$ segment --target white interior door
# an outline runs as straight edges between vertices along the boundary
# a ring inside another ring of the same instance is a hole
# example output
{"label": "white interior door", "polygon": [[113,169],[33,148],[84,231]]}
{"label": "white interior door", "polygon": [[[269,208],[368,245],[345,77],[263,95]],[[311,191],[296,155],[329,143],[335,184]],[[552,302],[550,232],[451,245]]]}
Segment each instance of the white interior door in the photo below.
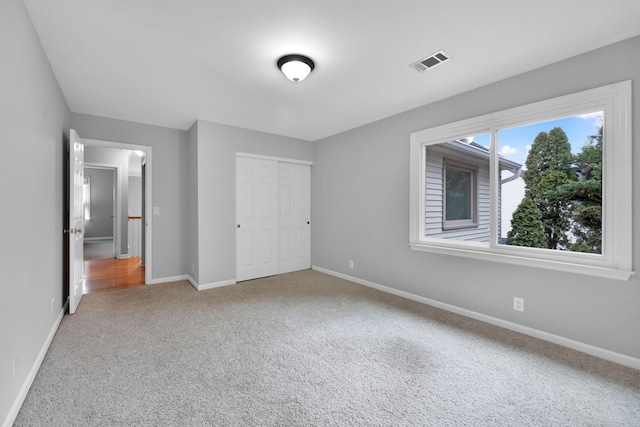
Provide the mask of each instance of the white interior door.
{"label": "white interior door", "polygon": [[84,144],[74,129],[70,129],[70,136],[69,197],[70,202],[69,211],[69,308],[70,315],[75,313],[83,294],[83,256],[84,222],[83,190],[84,178]]}
{"label": "white interior door", "polygon": [[310,166],[308,165],[279,162],[279,181],[278,185],[279,191],[279,216],[278,220],[279,232],[279,273],[283,273],[311,268],[310,245]]}
{"label": "white interior door", "polygon": [[241,157],[236,157],[236,217],[237,221],[236,238],[236,280],[241,281],[278,274],[278,253],[277,181],[278,161]]}

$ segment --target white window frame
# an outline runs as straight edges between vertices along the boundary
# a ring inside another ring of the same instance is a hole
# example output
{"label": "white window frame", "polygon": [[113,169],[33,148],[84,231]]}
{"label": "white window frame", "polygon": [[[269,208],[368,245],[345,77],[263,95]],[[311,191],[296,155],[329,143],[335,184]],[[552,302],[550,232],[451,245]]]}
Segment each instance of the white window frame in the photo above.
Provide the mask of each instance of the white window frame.
{"label": "white window frame", "polygon": [[[623,280],[628,280],[633,273],[632,261],[632,128],[631,81],[625,81],[593,89],[414,132],[410,136],[410,222],[409,245],[410,249],[472,258]],[[504,245],[498,244],[498,192],[499,180],[498,131],[510,128],[593,112],[604,111],[603,148],[603,207],[602,254],[594,254]],[[425,163],[427,146],[489,132],[491,139],[490,159],[491,213],[490,242],[486,243],[426,237],[424,228],[425,204]]]}

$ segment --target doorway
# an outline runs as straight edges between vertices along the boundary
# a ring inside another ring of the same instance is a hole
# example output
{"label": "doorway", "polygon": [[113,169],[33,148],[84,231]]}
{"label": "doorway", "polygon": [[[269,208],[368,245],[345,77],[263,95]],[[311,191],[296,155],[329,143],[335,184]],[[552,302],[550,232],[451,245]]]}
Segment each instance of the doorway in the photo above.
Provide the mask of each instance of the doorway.
{"label": "doorway", "polygon": [[85,146],[85,175],[89,189],[85,194],[87,200],[84,226],[85,234],[83,265],[83,294],[141,286],[151,281],[151,252],[150,248],[151,236],[150,219],[145,216],[146,207],[151,204],[151,178],[151,147],[83,139]]}
{"label": "doorway", "polygon": [[[100,253],[105,256],[117,257],[116,245],[117,241],[116,236],[116,192],[117,176],[119,172],[118,168],[98,163],[85,163],[84,168],[83,202],[84,225],[84,248],[94,255]],[[106,249],[110,244],[110,250]]]}
{"label": "doorway", "polygon": [[[86,161],[84,167],[84,189],[83,193],[84,207],[83,294],[145,285],[145,270],[140,248],[144,246],[141,230],[143,198],[142,183],[142,156],[131,150],[119,150],[115,153],[111,153],[100,147],[86,147],[84,156],[91,161]],[[123,203],[121,199],[122,188],[119,184],[121,180],[119,174],[126,172],[128,177],[121,177],[128,180],[127,193],[128,203]],[[121,210],[123,205],[127,206],[122,211],[127,213],[127,229],[117,228]],[[115,161],[119,158],[124,162],[128,158],[128,167],[118,164],[103,163],[104,160]],[[121,245],[123,231],[126,236],[126,245]],[[127,247],[127,252],[121,252],[123,247]]]}

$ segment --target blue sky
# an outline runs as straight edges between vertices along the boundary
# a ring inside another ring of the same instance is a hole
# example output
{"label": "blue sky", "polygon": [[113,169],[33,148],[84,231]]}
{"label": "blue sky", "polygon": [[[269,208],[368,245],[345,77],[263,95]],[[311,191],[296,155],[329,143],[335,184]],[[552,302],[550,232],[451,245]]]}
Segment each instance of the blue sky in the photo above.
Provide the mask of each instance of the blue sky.
{"label": "blue sky", "polygon": [[[571,144],[573,153],[578,153],[587,141],[588,136],[597,134],[598,128],[602,126],[602,113],[588,114],[534,124],[526,126],[502,130],[499,133],[499,146],[500,154],[509,159],[524,165],[528,151],[538,133],[542,131],[548,132],[555,127],[561,127],[567,135]],[[487,147],[490,145],[488,133],[485,135],[478,135],[474,137],[475,141]]]}

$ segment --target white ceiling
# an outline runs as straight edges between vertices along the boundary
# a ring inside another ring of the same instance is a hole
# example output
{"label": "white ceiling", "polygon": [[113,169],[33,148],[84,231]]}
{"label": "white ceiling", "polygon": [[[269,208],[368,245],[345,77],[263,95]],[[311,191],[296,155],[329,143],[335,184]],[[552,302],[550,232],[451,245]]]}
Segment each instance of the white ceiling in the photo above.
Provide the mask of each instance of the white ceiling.
{"label": "white ceiling", "polygon": [[[24,0],[71,111],[188,130],[197,118],[307,140],[316,140],[640,34],[640,0],[547,0],[525,1],[503,0],[268,0]],[[290,83],[274,65],[281,55],[302,52],[314,60],[317,68],[304,82]],[[407,66],[441,49],[453,56],[451,60],[421,74]]]}

